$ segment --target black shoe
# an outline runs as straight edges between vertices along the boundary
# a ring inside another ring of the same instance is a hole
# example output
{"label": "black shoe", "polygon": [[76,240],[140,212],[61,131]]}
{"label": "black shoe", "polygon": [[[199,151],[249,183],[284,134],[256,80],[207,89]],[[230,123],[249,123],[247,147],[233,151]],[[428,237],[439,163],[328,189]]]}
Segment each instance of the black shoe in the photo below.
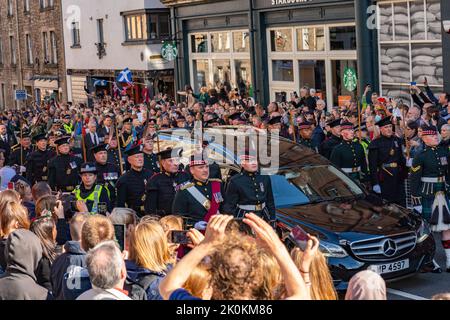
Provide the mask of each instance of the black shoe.
{"label": "black shoe", "polygon": [[442,273],[442,269],[439,267],[434,269],[430,272],[433,273],[437,274]]}

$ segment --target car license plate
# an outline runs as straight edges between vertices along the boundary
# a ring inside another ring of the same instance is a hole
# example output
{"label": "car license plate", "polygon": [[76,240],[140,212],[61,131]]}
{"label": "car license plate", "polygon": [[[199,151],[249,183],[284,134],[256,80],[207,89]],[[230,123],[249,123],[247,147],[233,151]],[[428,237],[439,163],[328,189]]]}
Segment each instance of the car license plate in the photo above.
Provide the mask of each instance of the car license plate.
{"label": "car license plate", "polygon": [[387,264],[373,265],[368,268],[368,270],[371,270],[379,274],[385,274],[399,271],[404,270],[409,268],[409,259],[405,259],[407,260],[403,260]]}

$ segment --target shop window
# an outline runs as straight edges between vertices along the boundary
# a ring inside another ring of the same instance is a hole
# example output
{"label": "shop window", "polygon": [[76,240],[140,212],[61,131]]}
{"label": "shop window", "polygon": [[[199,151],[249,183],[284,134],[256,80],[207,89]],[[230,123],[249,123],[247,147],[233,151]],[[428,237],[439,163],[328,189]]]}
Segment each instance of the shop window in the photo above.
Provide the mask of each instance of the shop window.
{"label": "shop window", "polygon": [[213,60],[213,77],[214,85],[218,88],[222,85],[229,87],[231,86],[231,73],[230,60]]}
{"label": "shop window", "polygon": [[292,82],[294,81],[294,77],[293,62],[292,60],[272,60],[272,65],[273,81],[277,81]]}
{"label": "shop window", "polygon": [[325,51],[325,43],[324,28],[310,28],[304,27],[306,28],[301,28],[296,30],[297,38],[297,51]]}
{"label": "shop window", "polygon": [[216,33],[211,33],[211,50],[212,52],[221,53],[226,53],[230,52],[231,43],[230,39],[230,35],[229,32],[218,32]]}
{"label": "shop window", "polygon": [[355,26],[336,26],[334,27],[330,27],[329,32],[330,30],[330,50],[356,50],[356,30]]}
{"label": "shop window", "polygon": [[233,32],[233,48],[234,52],[248,52],[250,51],[249,46],[249,39],[250,35],[249,32],[245,31],[241,31],[239,32]]}
{"label": "shop window", "polygon": [[234,61],[235,65],[235,70],[236,74],[235,76],[237,88],[239,89],[240,94],[244,97],[248,96],[250,90],[251,84],[251,67],[250,60],[245,59],[247,60],[236,60]]}
{"label": "shop window", "polygon": [[270,31],[271,43],[271,51],[274,52],[291,52],[293,48],[292,41],[292,30],[290,29],[281,29],[279,30],[274,30]]}
{"label": "shop window", "polygon": [[194,88],[195,92],[199,92],[201,87],[208,86],[209,82],[209,64],[208,60],[195,60],[193,61],[194,83]]}
{"label": "shop window", "polygon": [[207,34],[194,34],[192,35],[191,36],[191,42],[192,52],[195,53],[207,53],[208,51],[208,38]]}
{"label": "shop window", "polygon": [[332,78],[333,90],[333,104],[336,106],[342,105],[346,101],[357,98],[355,96],[355,91],[351,92],[347,90],[344,86],[344,72],[346,68],[352,68],[357,71],[357,60],[331,60],[332,70],[332,74],[333,80]]}
{"label": "shop window", "polygon": [[326,87],[325,64],[325,60],[299,60],[299,69],[300,77],[299,75],[300,83],[300,87],[308,86],[307,87],[316,89],[317,95],[322,99],[326,100]]}

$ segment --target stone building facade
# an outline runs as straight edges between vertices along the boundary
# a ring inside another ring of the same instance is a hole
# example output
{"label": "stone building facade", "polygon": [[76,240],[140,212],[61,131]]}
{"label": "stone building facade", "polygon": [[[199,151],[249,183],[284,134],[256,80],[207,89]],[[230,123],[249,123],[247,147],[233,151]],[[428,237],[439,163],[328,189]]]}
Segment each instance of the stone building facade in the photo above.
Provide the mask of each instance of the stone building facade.
{"label": "stone building facade", "polygon": [[66,74],[65,68],[61,0],[0,0],[0,109],[12,109],[25,106],[25,102],[15,102],[14,97],[14,89],[26,89],[28,96],[26,104],[39,103],[52,98],[61,101],[67,101]]}

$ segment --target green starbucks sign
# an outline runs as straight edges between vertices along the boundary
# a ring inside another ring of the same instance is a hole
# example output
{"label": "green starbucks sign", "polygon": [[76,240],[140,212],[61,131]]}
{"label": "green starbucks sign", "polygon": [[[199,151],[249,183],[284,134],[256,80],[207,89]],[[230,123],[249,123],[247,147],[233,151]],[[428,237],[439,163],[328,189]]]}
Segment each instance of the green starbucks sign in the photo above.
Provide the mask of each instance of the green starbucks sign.
{"label": "green starbucks sign", "polygon": [[354,91],[357,87],[357,79],[356,70],[353,68],[345,68],[344,73],[343,82],[344,80],[344,87],[349,91]]}
{"label": "green starbucks sign", "polygon": [[175,42],[165,42],[162,46],[161,51],[161,55],[164,59],[168,61],[172,61],[175,60],[178,55],[178,50]]}

